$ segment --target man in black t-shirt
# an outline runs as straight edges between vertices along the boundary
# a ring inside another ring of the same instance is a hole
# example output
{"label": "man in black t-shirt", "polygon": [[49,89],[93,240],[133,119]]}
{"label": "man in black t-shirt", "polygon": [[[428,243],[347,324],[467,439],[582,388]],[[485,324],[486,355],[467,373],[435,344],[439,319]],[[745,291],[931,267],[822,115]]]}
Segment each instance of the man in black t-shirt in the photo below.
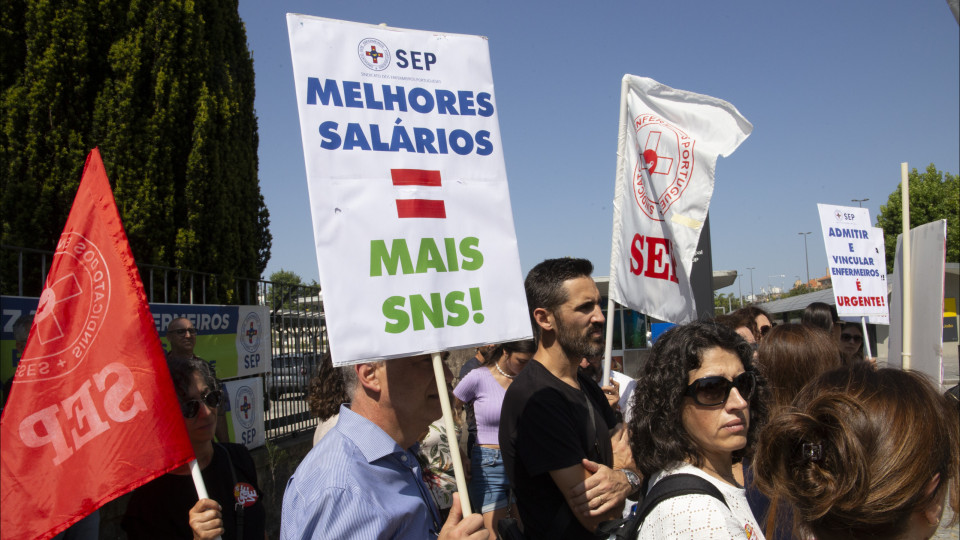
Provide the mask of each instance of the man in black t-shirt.
{"label": "man in black t-shirt", "polygon": [[515,491],[524,531],[529,538],[570,539],[591,538],[599,522],[619,517],[627,495],[639,490],[639,479],[633,471],[614,469],[614,465],[634,467],[623,427],[596,383],[577,373],[580,359],[602,353],[604,344],[604,319],[599,292],[591,277],[592,265],[587,259],[549,259],[536,266],[526,277],[525,288],[538,350],[534,358],[507,389],[501,412],[499,439],[508,477]]}

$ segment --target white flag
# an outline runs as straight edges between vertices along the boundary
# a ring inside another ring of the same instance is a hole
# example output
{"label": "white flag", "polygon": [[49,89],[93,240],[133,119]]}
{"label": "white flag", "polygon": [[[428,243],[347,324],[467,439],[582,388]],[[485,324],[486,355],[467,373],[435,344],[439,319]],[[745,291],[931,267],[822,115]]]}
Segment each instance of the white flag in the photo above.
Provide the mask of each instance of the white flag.
{"label": "white flag", "polygon": [[696,319],[696,311],[689,277],[696,249],[712,196],[717,155],[729,156],[751,132],[753,126],[728,102],[708,96],[674,89],[647,78],[624,75],[622,89],[609,294],[617,303],[665,321],[681,323]]}

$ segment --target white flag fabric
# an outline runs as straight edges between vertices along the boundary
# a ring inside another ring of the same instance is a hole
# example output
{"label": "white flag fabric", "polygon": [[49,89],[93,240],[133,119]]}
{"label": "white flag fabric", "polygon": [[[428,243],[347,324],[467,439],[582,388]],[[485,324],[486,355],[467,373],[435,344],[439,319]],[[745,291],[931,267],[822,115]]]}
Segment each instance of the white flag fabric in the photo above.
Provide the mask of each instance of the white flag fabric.
{"label": "white flag fabric", "polygon": [[674,89],[648,78],[624,75],[622,88],[609,293],[612,299],[624,306],[668,322],[684,323],[696,319],[696,309],[689,277],[700,234],[706,219],[714,185],[714,171],[718,155],[729,156],[746,138],[754,128],[731,103],[713,97]]}

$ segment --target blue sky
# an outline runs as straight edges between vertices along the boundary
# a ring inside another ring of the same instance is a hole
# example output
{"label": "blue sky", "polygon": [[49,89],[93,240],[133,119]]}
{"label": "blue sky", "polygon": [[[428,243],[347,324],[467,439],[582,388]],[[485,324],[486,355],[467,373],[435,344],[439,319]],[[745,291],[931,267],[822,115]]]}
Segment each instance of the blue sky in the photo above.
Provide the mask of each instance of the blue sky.
{"label": "blue sky", "polygon": [[[260,138],[259,167],[261,187],[271,214],[272,256],[264,277],[281,268],[295,271],[307,281],[318,277],[285,14],[289,12],[404,28],[488,36],[498,112],[523,273],[545,258],[580,255],[593,261],[598,276],[609,273],[620,78],[626,73],[649,77],[675,88],[711,95],[732,102],[754,126],[753,133],[732,156],[719,159],[710,211],[714,270],[740,270],[743,295],[750,294],[750,267],[754,267],[753,289],[786,286],[806,277],[802,232],[814,231],[808,238],[810,277],[825,275],[826,263],[816,203],[857,205],[850,200],[867,198],[872,221],[899,182],[900,161],[922,170],[932,163],[945,172],[960,173],[960,32],[945,0],[772,2],[768,1],[501,2],[239,1],[254,61]],[[720,292],[741,293],[737,283]]]}

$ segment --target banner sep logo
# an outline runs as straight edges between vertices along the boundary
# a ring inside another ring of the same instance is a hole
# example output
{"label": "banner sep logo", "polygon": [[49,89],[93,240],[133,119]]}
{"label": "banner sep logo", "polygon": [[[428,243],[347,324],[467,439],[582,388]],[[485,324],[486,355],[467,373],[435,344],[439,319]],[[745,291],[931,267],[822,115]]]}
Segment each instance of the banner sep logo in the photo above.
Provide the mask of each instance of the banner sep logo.
{"label": "banner sep logo", "polygon": [[[71,270],[45,288],[41,295],[35,319],[37,338],[44,347],[35,347],[28,350],[18,366],[17,375],[19,380],[43,380],[58,377],[74,370],[82,361],[88,349],[94,342],[103,324],[110,301],[110,274],[100,249],[90,240],[78,233],[70,232],[62,235],[57,246],[55,257],[65,257],[73,260],[67,263]],[[79,313],[85,317],[79,324],[68,317],[67,313],[74,317]],[[44,351],[37,356],[30,354],[35,351]]]}
{"label": "banner sep logo", "polygon": [[652,114],[642,114],[633,122],[637,137],[639,157],[634,175],[634,196],[639,207],[646,216],[655,221],[663,221],[663,216],[674,202],[678,201],[689,183],[693,169],[695,140],[675,126]]}
{"label": "banner sep logo", "polygon": [[358,48],[358,52],[361,62],[368,68],[375,71],[383,71],[390,65],[391,59],[391,54],[389,48],[380,40],[373,38],[367,38],[360,41]]}
{"label": "banner sep logo", "polygon": [[[358,43],[358,55],[363,65],[372,71],[382,71],[387,69],[391,63],[392,57],[389,47],[381,40],[374,38],[365,38]],[[430,71],[432,66],[437,63],[437,56],[434,52],[418,51],[407,51],[403,49],[396,49],[396,66],[401,69],[409,68],[415,70],[421,70]]]}

